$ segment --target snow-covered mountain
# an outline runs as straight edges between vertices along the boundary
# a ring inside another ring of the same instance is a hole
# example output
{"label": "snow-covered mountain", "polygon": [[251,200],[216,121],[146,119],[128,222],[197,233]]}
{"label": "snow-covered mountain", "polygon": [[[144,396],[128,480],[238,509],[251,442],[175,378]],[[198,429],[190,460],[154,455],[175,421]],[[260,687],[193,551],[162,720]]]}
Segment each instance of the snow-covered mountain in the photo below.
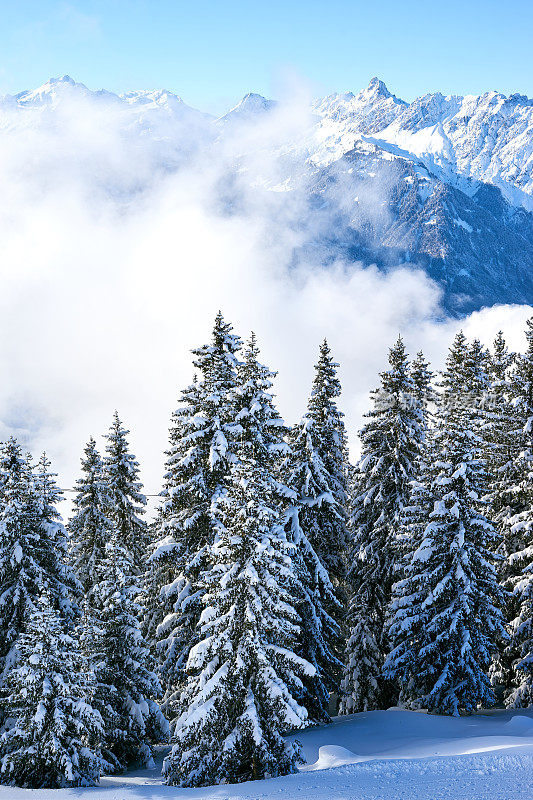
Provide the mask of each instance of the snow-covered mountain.
{"label": "snow-covered mountain", "polygon": [[249,121],[273,110],[277,105],[276,101],[269,100],[260,95],[252,93],[247,93],[239,103],[217,121],[220,123],[232,122],[236,120],[243,121]]}
{"label": "snow-covered mountain", "polygon": [[[132,180],[129,173],[132,159],[128,154],[118,168],[115,157],[108,172],[98,163],[98,180],[113,196],[125,197],[162,172],[174,171],[195,159],[206,164],[223,164],[224,180],[218,182],[226,213],[237,213],[244,208],[237,195],[244,182],[258,192],[277,193],[276,213],[300,231],[293,261],[303,259],[326,265],[341,258],[390,269],[405,262],[420,265],[443,287],[447,310],[457,314],[498,302],[533,302],[533,100],[517,94],[507,97],[496,92],[464,97],[430,94],[408,103],[391,94],[383,82],[376,77],[359,93],[333,94],[312,103],[304,112],[251,93],[218,120],[187,105],[178,95],[164,90],[130,91],[120,95],[105,90],[93,91],[65,76],[50,80],[38,89],[0,98],[0,136],[40,126],[64,128],[76,114],[87,121],[96,109],[99,129],[111,126],[144,167]],[[80,145],[80,159],[88,160]],[[239,174],[240,185],[230,175]]]}
{"label": "snow-covered mountain", "polygon": [[439,93],[426,95],[407,104],[390,94],[382,82],[374,77],[368,87],[356,95],[332,95],[317,103],[314,110],[320,117],[317,140],[321,143],[313,157],[322,164],[338,158],[364,136],[392,153],[423,162],[429,169],[445,179],[456,177],[491,183],[498,186],[509,201],[533,209],[533,100],[517,94],[507,97],[494,91],[478,96],[444,96]]}
{"label": "snow-covered mountain", "polygon": [[84,84],[76,82],[68,75],[56,78],[52,78],[35,90],[21,92],[15,95],[6,95],[0,101],[0,106],[27,108],[37,108],[42,107],[55,108],[72,100],[84,98],[126,105],[139,109],[164,109],[167,113],[198,115],[209,120],[212,116],[190,108],[178,95],[166,90],[147,90],[131,91],[118,95],[104,89],[94,91],[87,88]]}
{"label": "snow-covered mountain", "polygon": [[[464,192],[453,179],[448,181],[425,166],[420,160],[393,156],[379,146],[363,140],[357,142],[352,150],[318,171],[311,196],[330,206],[334,218],[330,229],[323,234],[323,246],[317,252],[316,243],[310,252],[324,261],[337,257],[377,264],[386,270],[405,262],[418,264],[443,288],[447,310],[458,315],[486,305],[501,303],[533,303],[533,215],[522,207],[513,207],[503,197],[499,189],[490,184],[477,182]],[[338,196],[343,197],[342,208],[336,200]]]}
{"label": "snow-covered mountain", "polygon": [[[189,106],[177,95],[167,90],[140,90],[117,94],[103,89],[94,91],[87,88],[84,84],[76,82],[68,75],[57,78],[53,78],[34,90],[21,92],[15,95],[7,95],[0,99],[0,130],[7,121],[14,125],[13,111],[20,111],[20,121],[23,125],[36,116],[49,122],[56,116],[90,107],[111,117],[120,119],[124,129],[150,130],[156,139],[162,136],[177,137],[182,141],[192,137],[199,128],[207,131],[211,125],[213,117]],[[184,126],[191,129],[191,137],[186,137]]]}

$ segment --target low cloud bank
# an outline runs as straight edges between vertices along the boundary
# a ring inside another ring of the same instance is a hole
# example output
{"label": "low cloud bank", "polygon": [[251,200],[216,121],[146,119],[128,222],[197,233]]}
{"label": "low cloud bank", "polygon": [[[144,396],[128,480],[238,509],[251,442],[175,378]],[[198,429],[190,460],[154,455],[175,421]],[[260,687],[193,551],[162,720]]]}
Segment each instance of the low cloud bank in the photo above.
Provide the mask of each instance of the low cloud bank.
{"label": "low cloud bank", "polygon": [[[302,242],[302,219],[309,230],[305,192],[291,190],[290,179],[302,166],[296,155],[284,148],[296,126],[305,126],[305,111],[292,102],[290,115],[278,110],[268,123],[245,124],[223,140],[206,142],[200,153],[197,139],[204,133],[184,125],[177,141],[164,134],[169,131],[140,127],[112,106],[77,98],[52,111],[0,113],[0,178],[4,192],[0,207],[0,437],[15,433],[36,453],[45,447],[59,472],[62,486],[72,486],[78,472],[79,458],[88,436],[106,431],[115,407],[132,433],[131,440],[142,466],[146,491],[159,491],[168,422],[180,390],[192,377],[189,349],[207,341],[218,308],[245,339],[252,328],[259,338],[264,361],[279,372],[276,388],[281,412],[292,423],[304,410],[319,342],[326,335],[341,366],[347,424],[354,455],[357,430],[379,371],[385,366],[388,347],[401,332],[412,354],[421,347],[437,368],[441,366],[450,340],[459,327],[488,344],[502,327],[512,347],[523,348],[523,329],[531,307],[499,306],[477,312],[460,321],[443,317],[438,287],[417,267],[399,267],[386,273],[341,260],[325,269],[301,259],[295,267],[294,252]],[[367,197],[369,212],[380,207],[380,197]],[[312,224],[323,227],[328,218],[315,214]]]}

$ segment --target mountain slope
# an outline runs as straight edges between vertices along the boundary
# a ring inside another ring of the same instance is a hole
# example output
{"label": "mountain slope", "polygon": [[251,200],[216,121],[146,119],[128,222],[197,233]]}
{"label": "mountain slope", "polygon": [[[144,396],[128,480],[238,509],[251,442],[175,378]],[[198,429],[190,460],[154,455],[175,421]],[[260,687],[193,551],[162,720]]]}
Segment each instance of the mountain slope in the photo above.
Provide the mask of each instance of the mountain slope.
{"label": "mountain slope", "polygon": [[[532,303],[533,296],[533,215],[506,202],[497,188],[480,182],[472,193],[465,193],[457,187],[438,178],[423,165],[401,157],[392,157],[375,145],[359,142],[353,150],[318,172],[312,192],[328,205],[334,216],[320,255],[323,261],[341,254],[350,260],[375,261],[385,270],[405,262],[420,265],[443,289],[445,306],[449,312],[460,315],[485,305],[500,303]],[[336,200],[340,194],[343,198],[344,213],[340,214]],[[368,203],[367,197],[377,197],[377,203]]]}
{"label": "mountain slope", "polygon": [[508,97],[496,92],[488,92],[480,96],[446,97],[439,93],[429,94],[407,104],[391,95],[382,82],[374,78],[367,89],[355,96],[332,95],[315,106],[315,111],[320,117],[317,139],[318,145],[314,158],[322,163],[337,159],[340,150],[348,151],[362,134],[376,136],[384,143],[395,145],[420,160],[431,169],[439,168],[451,176],[456,175],[497,185],[509,201],[533,209],[533,100],[517,94]]}
{"label": "mountain slope", "polygon": [[[59,158],[70,158],[68,172],[83,174],[83,179],[124,205],[161,177],[186,169],[211,175],[214,208],[224,215],[262,214],[267,228],[293,230],[295,243],[286,264],[305,263],[323,267],[340,259],[389,270],[406,262],[423,268],[442,288],[444,309],[456,316],[494,303],[533,303],[533,101],[516,93],[508,98],[495,92],[465,97],[430,94],[408,103],[393,95],[377,77],[361,92],[328,95],[304,109],[274,102],[252,92],[219,120],[190,107],[177,95],[165,90],[130,91],[120,95],[105,90],[93,91],[68,76],[50,80],[37,89],[0,99],[0,135],[23,143],[27,132],[45,131],[45,146],[41,160],[44,187],[54,181]],[[53,143],[68,130],[69,147]]]}

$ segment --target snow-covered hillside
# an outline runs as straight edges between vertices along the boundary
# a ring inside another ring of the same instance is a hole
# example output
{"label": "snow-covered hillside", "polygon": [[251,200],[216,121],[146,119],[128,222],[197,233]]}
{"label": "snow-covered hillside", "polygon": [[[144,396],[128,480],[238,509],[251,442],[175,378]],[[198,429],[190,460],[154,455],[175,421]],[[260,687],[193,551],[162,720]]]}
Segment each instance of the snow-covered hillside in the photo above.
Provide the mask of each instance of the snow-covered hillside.
{"label": "snow-covered hillside", "polygon": [[[224,214],[270,214],[266,227],[282,219],[289,231],[298,231],[289,263],[309,262],[323,267],[340,260],[378,265],[383,272],[404,263],[420,265],[443,289],[445,309],[457,315],[494,303],[532,303],[533,293],[533,101],[520,95],[504,96],[495,92],[461,98],[430,94],[408,103],[393,95],[377,77],[358,93],[334,94],[309,104],[271,101],[251,92],[218,120],[190,107],[177,95],[164,90],[126,92],[121,96],[105,90],[92,91],[68,76],[50,80],[38,89],[0,98],[0,169],[31,172],[38,192],[58,183],[59,165],[68,176],[79,175],[90,191],[105,192],[105,197],[126,204],[167,175],[184,168],[196,170],[201,181],[212,180],[213,204]],[[12,151],[20,158],[20,167],[9,162]]]}
{"label": "snow-covered hillside", "polygon": [[332,725],[308,730],[299,734],[308,762],[299,774],[277,779],[201,789],[182,789],[164,786],[159,775],[163,750],[155,768],[116,776],[103,777],[99,788],[63,790],[26,790],[0,786],[0,800],[22,800],[30,797],[39,800],[131,800],[172,798],[178,800],[270,800],[281,796],[286,800],[452,800],[530,800],[533,795],[533,712],[496,712],[465,718],[434,717],[419,713],[392,710],[336,718]]}

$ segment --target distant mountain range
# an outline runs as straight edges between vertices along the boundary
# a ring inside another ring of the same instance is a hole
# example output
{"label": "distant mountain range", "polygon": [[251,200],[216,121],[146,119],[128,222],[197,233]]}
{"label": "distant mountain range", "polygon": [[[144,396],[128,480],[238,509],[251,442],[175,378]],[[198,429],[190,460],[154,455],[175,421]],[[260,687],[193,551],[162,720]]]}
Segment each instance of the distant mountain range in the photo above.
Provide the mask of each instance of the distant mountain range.
{"label": "distant mountain range", "polygon": [[[249,180],[258,192],[276,193],[299,237],[294,249],[294,264],[305,259],[325,266],[337,260],[358,261],[386,270],[407,263],[419,265],[442,286],[446,310],[457,315],[494,303],[533,303],[533,100],[517,94],[506,97],[496,92],[464,97],[429,94],[407,103],[390,93],[383,82],[374,77],[361,92],[330,95],[301,110],[250,93],[219,120],[190,107],[178,96],[165,90],[128,92],[120,96],[104,90],[94,92],[67,76],[49,81],[40,88],[0,99],[0,137],[15,127],[53,122],[56,112],[78,102],[96,103],[103,111],[118,114],[125,132],[153,147],[155,169],[176,170],[192,156],[215,159],[230,142],[234,148],[232,166],[241,173],[249,169],[250,155],[276,162],[259,177],[257,162]],[[231,174],[220,191],[230,214],[239,206]],[[268,132],[269,128],[281,133],[259,140],[246,134],[252,129]]]}

